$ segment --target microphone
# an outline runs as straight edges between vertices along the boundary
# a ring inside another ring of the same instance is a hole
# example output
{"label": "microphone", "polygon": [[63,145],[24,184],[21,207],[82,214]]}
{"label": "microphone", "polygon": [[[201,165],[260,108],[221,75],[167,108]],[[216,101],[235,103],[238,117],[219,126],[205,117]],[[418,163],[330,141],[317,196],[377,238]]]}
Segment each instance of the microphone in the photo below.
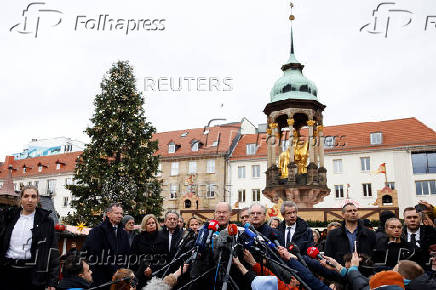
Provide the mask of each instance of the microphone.
{"label": "microphone", "polygon": [[236,236],[238,233],[238,229],[237,225],[233,224],[229,224],[227,228],[227,229],[229,236]]}
{"label": "microphone", "polygon": [[179,246],[183,245],[184,242],[192,237],[195,233],[192,229],[187,229],[189,230],[185,231],[179,243]]}
{"label": "microphone", "polygon": [[[316,259],[321,260],[326,258],[321,254],[320,253],[317,247],[310,247],[308,248],[307,249],[307,255],[313,259]],[[326,263],[332,266],[336,266],[329,262],[329,260],[326,260]]]}
{"label": "microphone", "polygon": [[[294,243],[292,241],[288,248],[290,253],[294,254],[302,264],[306,267],[308,267],[306,262],[303,258],[302,256],[299,247]],[[316,249],[318,252],[319,253],[318,249],[316,247]]]}
{"label": "microphone", "polygon": [[219,230],[219,225],[218,221],[214,220],[211,220],[208,225],[208,229],[209,231],[206,242],[206,245],[209,245],[211,243],[211,239],[214,232]]}

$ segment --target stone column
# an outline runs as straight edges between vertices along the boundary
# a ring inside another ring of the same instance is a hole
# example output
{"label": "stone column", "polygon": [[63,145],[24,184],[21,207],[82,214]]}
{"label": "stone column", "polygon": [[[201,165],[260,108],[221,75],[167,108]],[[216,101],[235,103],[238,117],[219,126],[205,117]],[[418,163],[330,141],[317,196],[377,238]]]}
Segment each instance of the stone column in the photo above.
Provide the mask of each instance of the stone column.
{"label": "stone column", "polygon": [[278,136],[278,124],[276,123],[272,123],[271,122],[270,127],[272,130],[272,137],[271,139],[273,143],[272,144],[272,154],[272,166],[277,166],[277,151],[276,149],[279,144],[276,143],[279,143]]}
{"label": "stone column", "polygon": [[319,141],[319,168],[324,167],[324,141],[325,141],[323,133],[323,127],[324,126],[320,125],[316,128],[318,129]]}
{"label": "stone column", "polygon": [[309,127],[309,157],[310,161],[309,162],[315,163],[314,156],[314,138],[313,134],[314,132],[313,127],[315,123],[316,122],[312,120],[308,120],[307,123],[307,124]]}
{"label": "stone column", "polygon": [[289,126],[290,131],[289,136],[289,145],[290,159],[290,163],[293,163],[294,161],[294,149],[293,145],[294,131],[294,126],[293,128],[294,122],[295,122],[293,118],[289,118],[288,120],[287,118],[287,122]]}
{"label": "stone column", "polygon": [[273,164],[272,161],[272,129],[268,128],[267,131],[267,169],[269,169],[272,165]]}

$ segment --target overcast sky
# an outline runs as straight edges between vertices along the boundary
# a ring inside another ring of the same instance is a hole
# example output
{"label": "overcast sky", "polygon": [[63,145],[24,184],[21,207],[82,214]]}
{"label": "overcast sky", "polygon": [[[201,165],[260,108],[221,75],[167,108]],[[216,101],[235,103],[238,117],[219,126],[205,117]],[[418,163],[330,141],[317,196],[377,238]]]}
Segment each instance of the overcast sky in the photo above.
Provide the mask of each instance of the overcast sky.
{"label": "overcast sky", "polygon": [[[45,5],[32,5],[26,14],[27,22],[24,28],[23,11],[32,1],[11,0],[3,4],[0,14],[1,67],[0,72],[0,161],[5,155],[21,151],[32,138],[49,138],[63,136],[87,142],[84,132],[93,113],[93,100],[105,72],[118,60],[129,60],[135,69],[138,90],[143,92],[147,117],[159,131],[204,127],[211,118],[224,118],[228,121],[239,121],[244,117],[257,124],[266,122],[266,117],[262,111],[270,99],[270,90],[274,83],[282,74],[280,67],[288,60],[290,39],[289,0],[231,0],[209,1],[200,0],[62,1],[46,1]],[[436,0],[391,1],[396,5],[382,5],[379,11],[375,30],[372,13],[382,1],[366,0],[294,0],[294,40],[297,59],[305,65],[304,75],[317,84],[319,101],[327,106],[324,115],[326,125],[416,117],[431,128],[436,129],[435,109],[436,17],[426,18],[436,14]],[[145,92],[144,78],[156,80],[161,77],[167,77],[177,81],[182,78],[182,91],[152,91],[149,86]],[[129,26],[138,25],[126,35],[126,28],[109,31],[109,25],[119,19],[133,20]],[[100,15],[108,15],[105,31],[90,28]],[[163,30],[146,31],[140,19],[162,20],[153,27]],[[194,86],[189,89],[183,78],[202,78],[200,91]],[[211,78],[218,78],[220,90],[204,91]],[[39,16],[37,38],[35,26]],[[389,17],[389,24],[386,38],[386,24]],[[224,77],[230,86],[223,84]]]}

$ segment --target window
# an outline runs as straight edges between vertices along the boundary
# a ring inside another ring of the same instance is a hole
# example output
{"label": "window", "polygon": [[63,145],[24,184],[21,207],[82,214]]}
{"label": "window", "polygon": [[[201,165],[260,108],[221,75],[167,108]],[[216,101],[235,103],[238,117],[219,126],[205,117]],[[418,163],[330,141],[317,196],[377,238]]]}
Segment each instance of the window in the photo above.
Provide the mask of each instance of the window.
{"label": "window", "polygon": [[238,190],[238,201],[241,202],[245,202],[245,190]]}
{"label": "window", "polygon": [[370,133],[370,144],[373,145],[377,145],[382,144],[382,132],[373,132],[375,133]]}
{"label": "window", "polygon": [[335,192],[336,198],[344,198],[344,186],[342,185],[335,185]]}
{"label": "window", "polygon": [[427,173],[436,173],[436,152],[425,152],[421,153],[412,153],[412,160],[413,172],[414,174]]}
{"label": "window", "polygon": [[14,189],[15,191],[19,191],[20,189],[20,188],[18,183],[14,183]]}
{"label": "window", "polygon": [[367,184],[362,184],[363,188],[363,196],[366,197],[371,197],[372,195],[371,184],[369,183],[365,183]]}
{"label": "window", "polygon": [[66,207],[68,207],[69,201],[69,197],[68,196],[64,196],[63,199],[63,205],[64,209]]}
{"label": "window", "polygon": [[39,184],[39,181],[34,181],[34,186],[38,188]]}
{"label": "window", "polygon": [[386,186],[387,185],[391,190],[393,190],[395,189],[395,182],[387,182]]}
{"label": "window", "polygon": [[158,165],[157,173],[156,171],[156,176],[158,176],[158,177],[162,175],[162,165],[160,162]]}
{"label": "window", "polygon": [[47,193],[48,195],[52,195],[55,194],[56,180],[52,179],[51,180],[47,180]]}
{"label": "window", "polygon": [[246,147],[246,154],[249,155],[255,155],[256,151],[256,144],[247,144]]}
{"label": "window", "polygon": [[207,173],[215,173],[215,160],[208,160],[207,163]]}
{"label": "window", "polygon": [[29,186],[33,184],[32,183],[30,180],[28,183]]}
{"label": "window", "polygon": [[38,168],[38,172],[42,172],[42,170],[43,166],[39,165]]}
{"label": "window", "polygon": [[191,148],[191,150],[195,152],[196,151],[198,151],[199,147],[199,142],[197,141],[193,141]]}
{"label": "window", "polygon": [[66,178],[65,181],[65,185],[73,185],[73,178]]}
{"label": "window", "polygon": [[61,166],[61,164],[60,163],[56,163],[56,170],[59,170]]}
{"label": "window", "polygon": [[179,174],[179,163],[177,162],[172,162],[171,165],[171,171],[170,175],[173,176],[175,176]]}
{"label": "window", "polygon": [[393,205],[393,201],[392,196],[388,195],[384,195],[383,197],[382,195],[382,204],[385,205]]}
{"label": "window", "polygon": [[177,197],[177,192],[178,188],[177,184],[171,184],[170,187],[170,194],[169,198],[172,199],[176,199]]}
{"label": "window", "polygon": [[416,181],[416,195],[423,195],[436,194],[436,181],[434,180],[429,180],[427,181]]}
{"label": "window", "polygon": [[252,177],[255,178],[259,178],[260,176],[260,165],[252,165]]}
{"label": "window", "polygon": [[326,136],[324,140],[324,146],[326,149],[330,149],[335,147],[336,141],[334,136]]}
{"label": "window", "polygon": [[191,174],[196,174],[197,172],[197,162],[195,161],[190,161],[189,164],[188,169],[188,173]]}
{"label": "window", "polygon": [[215,196],[216,189],[216,185],[214,184],[210,184],[206,186],[208,187],[207,188],[206,197],[209,198],[214,198]]}
{"label": "window", "polygon": [[246,174],[245,176],[245,166],[239,166],[238,169],[238,178],[245,178]]}
{"label": "window", "polygon": [[333,160],[333,164],[334,172],[335,174],[342,173],[343,173],[343,170],[342,159],[335,159],[337,160]]}
{"label": "window", "polygon": [[4,187],[3,186],[3,182],[1,180],[0,182],[0,188]]}
{"label": "window", "polygon": [[260,189],[252,189],[252,198],[253,202],[257,202],[260,201]]}
{"label": "window", "polygon": [[23,167],[23,173],[26,173],[27,168],[25,167]]}
{"label": "window", "polygon": [[370,157],[362,157],[360,158],[361,164],[361,171],[369,171],[370,169]]}
{"label": "window", "polygon": [[175,144],[176,143],[172,142],[170,144],[169,142],[168,149],[168,153],[175,153]]}

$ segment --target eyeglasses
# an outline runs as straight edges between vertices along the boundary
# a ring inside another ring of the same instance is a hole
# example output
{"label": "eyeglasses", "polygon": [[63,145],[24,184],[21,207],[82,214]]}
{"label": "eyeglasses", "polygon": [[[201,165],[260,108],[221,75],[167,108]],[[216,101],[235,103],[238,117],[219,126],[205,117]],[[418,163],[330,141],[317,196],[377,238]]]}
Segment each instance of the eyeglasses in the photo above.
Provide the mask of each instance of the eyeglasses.
{"label": "eyeglasses", "polygon": [[253,216],[260,215],[264,215],[264,213],[262,212],[251,212],[251,215],[255,215]]}

